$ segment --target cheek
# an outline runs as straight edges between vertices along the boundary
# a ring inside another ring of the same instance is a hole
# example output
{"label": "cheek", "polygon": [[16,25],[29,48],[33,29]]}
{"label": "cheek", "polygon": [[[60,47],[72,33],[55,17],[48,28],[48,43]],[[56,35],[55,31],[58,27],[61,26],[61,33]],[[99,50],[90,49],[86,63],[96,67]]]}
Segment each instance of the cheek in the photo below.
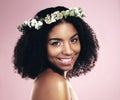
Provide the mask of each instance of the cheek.
{"label": "cheek", "polygon": [[61,49],[59,48],[53,48],[55,47],[48,46],[48,51],[47,49],[48,55],[48,57],[56,57],[61,51]]}
{"label": "cheek", "polygon": [[80,53],[81,49],[81,46],[80,45],[76,48],[79,53]]}
{"label": "cheek", "polygon": [[74,44],[73,48],[76,53],[80,53],[81,49],[81,45],[79,44],[75,45]]}

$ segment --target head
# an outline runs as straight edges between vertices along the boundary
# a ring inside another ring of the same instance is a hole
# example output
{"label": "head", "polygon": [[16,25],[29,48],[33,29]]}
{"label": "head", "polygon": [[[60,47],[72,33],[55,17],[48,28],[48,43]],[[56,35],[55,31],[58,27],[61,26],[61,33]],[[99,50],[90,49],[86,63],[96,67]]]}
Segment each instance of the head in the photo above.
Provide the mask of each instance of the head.
{"label": "head", "polygon": [[80,43],[78,33],[76,29],[71,23],[65,22],[64,21],[60,23],[52,28],[52,30],[50,31],[48,35],[47,48],[47,54],[48,60],[54,65],[55,69],[56,67],[62,71],[60,72],[64,71],[68,71],[72,70],[75,63],[79,55],[80,51]]}
{"label": "head", "polygon": [[[16,45],[14,52],[14,61],[15,69],[17,69],[18,73],[22,75],[22,77],[28,77],[33,79],[39,75],[41,73],[48,68],[50,68],[60,73],[64,71],[68,71],[67,76],[68,74],[68,77],[78,76],[83,73],[85,73],[89,71],[94,67],[95,63],[97,60],[97,51],[99,47],[98,44],[95,34],[91,27],[81,18],[73,16],[68,16],[67,18],[63,18],[49,24],[46,24],[44,21],[43,24],[38,31],[33,27],[30,28],[26,27]],[[69,9],[64,7],[58,6],[60,7],[53,7],[45,9],[37,13],[34,17],[37,21],[41,18],[46,18],[44,17],[48,14],[54,13],[56,11],[64,11]]]}

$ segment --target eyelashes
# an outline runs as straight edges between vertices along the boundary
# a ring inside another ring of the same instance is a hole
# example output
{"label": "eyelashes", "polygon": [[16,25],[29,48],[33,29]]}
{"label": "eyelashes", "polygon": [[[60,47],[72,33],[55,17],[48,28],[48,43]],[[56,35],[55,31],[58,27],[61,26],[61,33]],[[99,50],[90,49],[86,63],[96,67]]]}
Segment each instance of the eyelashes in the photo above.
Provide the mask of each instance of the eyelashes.
{"label": "eyelashes", "polygon": [[77,43],[79,39],[77,38],[79,37],[71,39],[71,43]]}
{"label": "eyelashes", "polygon": [[61,45],[61,42],[59,41],[54,42],[50,43],[52,46],[57,46]]}

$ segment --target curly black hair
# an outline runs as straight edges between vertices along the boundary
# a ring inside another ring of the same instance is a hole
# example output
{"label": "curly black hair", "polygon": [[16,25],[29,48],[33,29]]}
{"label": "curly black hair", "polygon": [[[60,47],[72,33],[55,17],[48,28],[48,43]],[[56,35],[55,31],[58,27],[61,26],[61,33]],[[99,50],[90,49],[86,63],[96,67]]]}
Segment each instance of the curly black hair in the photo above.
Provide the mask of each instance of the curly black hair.
{"label": "curly black hair", "polygon": [[[78,32],[79,39],[81,44],[81,50],[78,58],[72,70],[69,71],[67,75],[68,75],[69,78],[76,76],[78,76],[83,73],[85,73],[89,71],[95,66],[95,62],[97,61],[98,50],[99,48],[98,41],[95,34],[93,30],[83,19],[72,16],[70,17],[64,18],[57,21],[49,25],[44,23],[40,30],[37,30],[33,28],[27,28],[27,29],[23,31],[23,33],[17,43],[15,47],[14,52],[13,59],[14,67],[20,75],[24,78],[28,77],[34,79],[41,73],[48,68],[50,68],[50,67],[54,69],[54,68],[50,66],[54,66],[48,61],[47,54],[47,42],[48,34],[52,28],[60,23],[65,22],[70,23],[75,27]],[[68,8],[61,6],[56,6],[58,7],[53,7],[45,9],[37,13],[34,17],[37,20],[41,19],[39,18],[43,18],[48,14],[50,14],[56,11],[60,11],[67,10]]]}

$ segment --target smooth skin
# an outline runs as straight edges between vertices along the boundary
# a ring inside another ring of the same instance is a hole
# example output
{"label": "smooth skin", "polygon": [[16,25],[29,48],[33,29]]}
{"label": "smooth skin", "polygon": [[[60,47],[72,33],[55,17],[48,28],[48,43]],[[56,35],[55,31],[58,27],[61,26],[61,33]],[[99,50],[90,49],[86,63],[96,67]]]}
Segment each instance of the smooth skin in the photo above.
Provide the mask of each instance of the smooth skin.
{"label": "smooth skin", "polygon": [[[50,32],[48,36],[48,42],[47,47],[48,57],[49,61],[64,72],[66,72],[65,73],[73,68],[75,62],[79,55],[81,47],[80,45],[80,41],[78,36],[78,32],[77,31],[72,24],[64,22],[59,24],[54,27],[53,28]],[[67,82],[66,75],[67,74],[61,75],[58,73],[53,71],[53,70],[49,68],[42,73],[36,78],[34,86],[32,92],[31,100],[72,100],[78,100],[76,99],[72,99],[76,97],[75,96],[72,92]]]}
{"label": "smooth skin", "polygon": [[54,27],[51,31],[48,37],[48,57],[49,61],[53,63],[55,66],[64,71],[68,71],[72,69],[77,58],[78,58],[80,50],[80,43],[77,30],[73,27],[73,25],[69,23],[64,22]]}

